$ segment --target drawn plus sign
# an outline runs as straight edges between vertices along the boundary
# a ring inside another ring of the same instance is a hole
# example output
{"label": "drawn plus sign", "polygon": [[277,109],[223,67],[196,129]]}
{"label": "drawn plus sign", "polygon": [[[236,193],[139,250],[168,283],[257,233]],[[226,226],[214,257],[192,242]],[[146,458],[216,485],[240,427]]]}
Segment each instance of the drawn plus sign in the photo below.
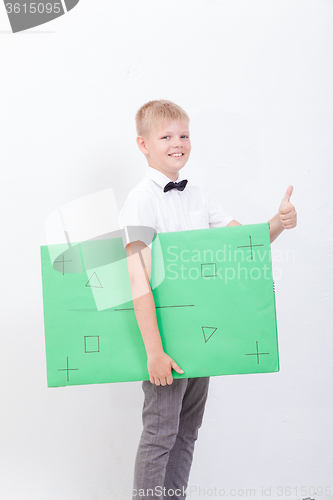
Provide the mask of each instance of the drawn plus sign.
{"label": "drawn plus sign", "polygon": [[64,263],[66,262],[70,262],[73,260],[69,260],[65,261],[64,259],[64,255],[62,256],[63,260],[61,261],[55,261],[55,263],[62,263],[63,265],[63,276],[64,274]]}
{"label": "drawn plus sign", "polygon": [[257,357],[257,364],[259,364],[259,356],[261,355],[270,354],[268,353],[259,353],[258,342],[257,340],[256,342],[256,352],[254,353],[244,354],[247,355],[256,355]]}
{"label": "drawn plus sign", "polygon": [[67,383],[69,380],[69,371],[76,371],[80,369],[70,369],[69,366],[69,361],[67,356],[67,368],[63,369],[58,369],[58,371],[66,371],[67,373]]}
{"label": "drawn plus sign", "polygon": [[254,247],[263,246],[263,244],[253,245],[252,242],[251,236],[249,236],[250,241],[250,245],[239,246],[236,248],[250,248],[251,250],[251,260],[253,260],[253,255],[252,248]]}

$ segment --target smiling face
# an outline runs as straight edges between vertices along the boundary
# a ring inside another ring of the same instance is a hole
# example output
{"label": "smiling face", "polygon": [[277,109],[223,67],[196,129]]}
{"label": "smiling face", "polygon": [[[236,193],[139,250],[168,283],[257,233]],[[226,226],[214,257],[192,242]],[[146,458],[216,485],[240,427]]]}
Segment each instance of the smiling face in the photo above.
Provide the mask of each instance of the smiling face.
{"label": "smiling face", "polygon": [[189,157],[191,149],[191,145],[189,135],[189,125],[186,121],[178,120],[159,124],[156,129],[151,131],[148,137],[139,136],[136,140],[141,151],[146,155],[149,166],[161,172],[173,181],[178,180],[178,173],[185,165]]}

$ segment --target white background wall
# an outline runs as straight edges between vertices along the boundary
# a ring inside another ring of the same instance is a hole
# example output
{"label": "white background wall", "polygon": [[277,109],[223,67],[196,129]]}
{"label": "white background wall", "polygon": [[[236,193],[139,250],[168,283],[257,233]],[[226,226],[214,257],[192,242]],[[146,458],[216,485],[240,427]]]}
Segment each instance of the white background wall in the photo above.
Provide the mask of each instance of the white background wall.
{"label": "white background wall", "polygon": [[332,380],[332,173],[333,3],[328,0],[152,0],[82,1],[71,12],[50,23],[13,36],[3,5],[0,9],[1,233],[1,322],[0,367],[1,384],[0,497],[9,500],[100,500],[129,498],[135,453],[141,429],[141,383],[111,384],[47,389],[39,246],[45,244],[44,223],[49,214],[67,202],[108,187],[113,187],[119,208],[131,188],[141,179],[147,165],[135,145],[134,113],[146,101],[162,97],[179,103],[190,114],[193,150],[185,174],[204,185],[239,222],[247,224],[266,221],[274,215],[289,183],[295,185],[292,199],[298,211],[298,228],[282,234],[273,245],[277,306],[281,371],[274,374],[214,377],[190,479],[191,498],[218,497],[218,489],[235,498],[251,497],[245,489],[254,488],[256,498],[328,498],[328,487],[333,495]]}

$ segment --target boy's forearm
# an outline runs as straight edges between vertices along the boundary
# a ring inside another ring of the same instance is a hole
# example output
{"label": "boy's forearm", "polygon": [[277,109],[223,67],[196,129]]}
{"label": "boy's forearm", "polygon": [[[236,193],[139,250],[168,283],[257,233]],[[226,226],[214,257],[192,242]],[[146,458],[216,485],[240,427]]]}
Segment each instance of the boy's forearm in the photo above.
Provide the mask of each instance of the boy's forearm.
{"label": "boy's forearm", "polygon": [[273,218],[269,220],[270,234],[270,239],[271,243],[283,232],[284,228],[281,221],[280,215],[278,212]]}
{"label": "boy's forearm", "polygon": [[162,352],[163,348],[160,335],[157,324],[156,311],[154,299],[150,286],[151,260],[151,252],[149,248],[141,242],[137,241],[128,245],[127,248],[129,276],[133,300],[134,309],[137,321],[145,346],[148,357],[151,353],[158,352]]}
{"label": "boy's forearm", "polygon": [[159,352],[163,351],[163,348],[160,335],[158,328],[156,314],[155,303],[151,289],[149,292],[133,300],[134,309],[137,321],[145,346],[147,356],[155,352]]}

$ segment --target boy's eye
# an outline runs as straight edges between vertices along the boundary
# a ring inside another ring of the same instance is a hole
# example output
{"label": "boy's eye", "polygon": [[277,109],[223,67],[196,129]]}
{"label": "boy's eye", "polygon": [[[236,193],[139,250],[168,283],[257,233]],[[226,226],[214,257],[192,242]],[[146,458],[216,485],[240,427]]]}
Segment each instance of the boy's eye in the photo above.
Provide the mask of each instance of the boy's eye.
{"label": "boy's eye", "polygon": [[[183,138],[187,139],[190,137],[188,135],[184,135],[180,137]],[[167,139],[171,137],[169,136],[166,136],[162,137],[162,139]]]}
{"label": "boy's eye", "polygon": [[[187,135],[183,135],[182,134],[181,139],[189,139],[189,136]],[[164,136],[160,139],[168,139],[171,137],[168,135]]]}

